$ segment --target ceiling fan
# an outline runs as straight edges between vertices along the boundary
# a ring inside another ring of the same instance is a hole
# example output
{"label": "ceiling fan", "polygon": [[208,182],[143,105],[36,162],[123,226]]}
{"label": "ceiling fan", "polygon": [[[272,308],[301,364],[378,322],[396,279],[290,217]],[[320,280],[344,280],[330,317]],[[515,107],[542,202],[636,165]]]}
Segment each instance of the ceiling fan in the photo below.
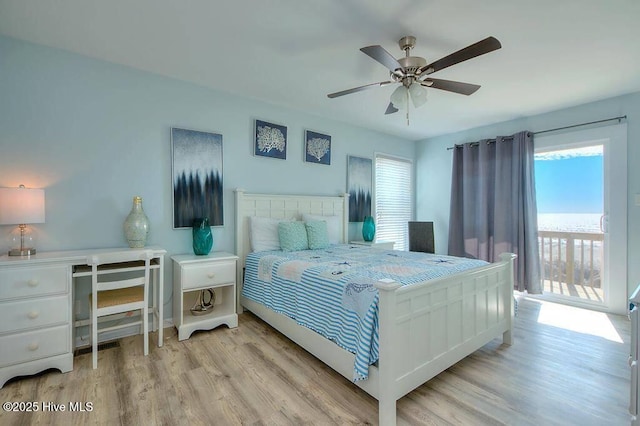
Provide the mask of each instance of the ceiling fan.
{"label": "ceiling fan", "polygon": [[426,87],[433,88],[466,95],[470,95],[479,89],[479,85],[428,77],[433,73],[456,64],[501,48],[500,42],[495,37],[489,37],[429,64],[423,57],[410,56],[409,51],[414,48],[417,39],[412,36],[405,36],[398,41],[399,46],[405,53],[405,57],[396,59],[386,50],[378,45],[364,47],[360,50],[389,69],[391,80],[369,84],[329,94],[328,98],[334,98],[372,88],[385,86],[397,83],[402,83],[392,94],[385,114],[391,114],[406,106],[408,123],[408,103],[410,97],[415,108],[417,108],[426,102]]}

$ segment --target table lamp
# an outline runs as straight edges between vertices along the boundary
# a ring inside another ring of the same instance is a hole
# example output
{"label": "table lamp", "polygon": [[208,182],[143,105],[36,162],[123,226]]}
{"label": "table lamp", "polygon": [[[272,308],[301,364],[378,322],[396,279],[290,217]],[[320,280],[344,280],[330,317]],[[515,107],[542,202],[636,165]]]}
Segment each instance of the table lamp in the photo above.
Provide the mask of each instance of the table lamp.
{"label": "table lamp", "polygon": [[40,223],[45,223],[45,198],[44,189],[37,189],[25,188],[23,184],[18,188],[0,188],[0,225],[18,225],[20,234],[19,241],[20,247],[10,247],[9,256],[28,256],[36,253],[36,249],[32,247],[25,247],[25,239],[28,239],[28,235],[27,224]]}

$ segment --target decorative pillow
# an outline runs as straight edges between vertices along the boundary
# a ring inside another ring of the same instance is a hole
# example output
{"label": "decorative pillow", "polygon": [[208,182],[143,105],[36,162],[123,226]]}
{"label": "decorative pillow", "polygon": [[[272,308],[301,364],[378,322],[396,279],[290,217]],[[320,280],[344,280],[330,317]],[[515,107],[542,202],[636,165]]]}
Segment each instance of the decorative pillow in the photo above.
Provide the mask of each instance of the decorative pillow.
{"label": "decorative pillow", "polygon": [[338,244],[342,242],[342,238],[341,229],[342,220],[341,216],[328,216],[308,214],[302,214],[303,221],[307,222],[316,221],[325,221],[327,225],[327,231],[329,244]]}
{"label": "decorative pillow", "polygon": [[320,249],[328,247],[330,245],[328,235],[327,229],[327,225],[326,221],[310,221],[305,223],[308,241],[309,249]]}
{"label": "decorative pillow", "polygon": [[278,230],[280,246],[283,251],[292,251],[305,250],[309,248],[308,244],[307,233],[304,222],[294,221],[296,222],[280,222],[278,225]]}
{"label": "decorative pillow", "polygon": [[278,224],[285,219],[262,217],[250,217],[250,234],[251,248],[253,252],[273,250],[281,250],[278,230]]}

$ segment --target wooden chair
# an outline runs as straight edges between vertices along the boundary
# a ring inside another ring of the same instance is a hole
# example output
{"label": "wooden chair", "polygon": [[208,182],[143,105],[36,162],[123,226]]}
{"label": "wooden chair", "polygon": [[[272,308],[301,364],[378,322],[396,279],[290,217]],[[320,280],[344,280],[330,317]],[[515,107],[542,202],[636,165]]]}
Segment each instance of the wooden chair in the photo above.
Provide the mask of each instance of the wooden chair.
{"label": "wooden chair", "polygon": [[[98,333],[140,324],[144,342],[144,356],[148,355],[149,350],[148,335],[149,328],[148,323],[150,268],[153,251],[149,250],[132,250],[126,249],[119,252],[112,252],[89,256],[86,263],[91,266],[92,292],[89,297],[91,316],[91,332],[93,369],[97,369],[97,353]],[[139,321],[98,329],[98,318],[105,316],[127,312],[140,309],[142,315]]]}
{"label": "wooden chair", "polygon": [[412,221],[414,222],[408,222],[409,251],[431,253],[435,253],[433,222],[424,222]]}

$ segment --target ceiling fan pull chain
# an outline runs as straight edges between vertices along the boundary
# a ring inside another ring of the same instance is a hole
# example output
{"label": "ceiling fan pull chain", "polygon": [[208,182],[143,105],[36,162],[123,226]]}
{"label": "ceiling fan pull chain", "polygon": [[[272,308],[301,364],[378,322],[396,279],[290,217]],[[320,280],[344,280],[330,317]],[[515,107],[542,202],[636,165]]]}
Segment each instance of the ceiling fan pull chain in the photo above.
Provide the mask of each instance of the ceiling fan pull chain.
{"label": "ceiling fan pull chain", "polygon": [[406,112],[407,126],[409,126],[409,92],[410,91],[406,90]]}

